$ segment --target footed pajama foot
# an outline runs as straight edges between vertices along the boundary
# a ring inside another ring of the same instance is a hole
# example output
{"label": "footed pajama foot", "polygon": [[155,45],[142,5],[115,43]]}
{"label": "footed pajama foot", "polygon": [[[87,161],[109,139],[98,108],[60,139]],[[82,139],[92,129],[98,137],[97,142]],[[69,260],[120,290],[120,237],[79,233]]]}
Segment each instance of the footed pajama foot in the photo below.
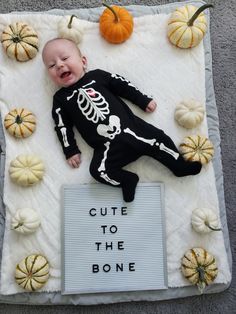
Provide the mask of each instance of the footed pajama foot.
{"label": "footed pajama foot", "polygon": [[136,187],[139,180],[139,178],[136,174],[132,174],[132,176],[130,175],[128,179],[123,181],[122,184],[122,186],[123,198],[125,202],[132,202],[134,199]]}
{"label": "footed pajama foot", "polygon": [[195,175],[201,172],[202,165],[201,163],[197,161],[193,162],[185,161],[182,167],[174,172],[174,173],[177,177],[181,177],[191,175]]}

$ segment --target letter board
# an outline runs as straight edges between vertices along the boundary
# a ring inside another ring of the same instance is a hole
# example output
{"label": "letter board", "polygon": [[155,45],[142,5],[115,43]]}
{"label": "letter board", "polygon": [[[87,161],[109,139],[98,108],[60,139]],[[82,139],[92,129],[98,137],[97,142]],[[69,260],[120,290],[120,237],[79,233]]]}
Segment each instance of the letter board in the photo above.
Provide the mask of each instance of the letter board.
{"label": "letter board", "polygon": [[123,202],[121,189],[99,184],[71,185],[64,185],[63,190],[62,231],[62,294],[69,294],[148,290],[167,289],[167,275],[165,233],[164,200],[164,185],[160,183],[140,183],[137,187],[134,201],[130,203]]}

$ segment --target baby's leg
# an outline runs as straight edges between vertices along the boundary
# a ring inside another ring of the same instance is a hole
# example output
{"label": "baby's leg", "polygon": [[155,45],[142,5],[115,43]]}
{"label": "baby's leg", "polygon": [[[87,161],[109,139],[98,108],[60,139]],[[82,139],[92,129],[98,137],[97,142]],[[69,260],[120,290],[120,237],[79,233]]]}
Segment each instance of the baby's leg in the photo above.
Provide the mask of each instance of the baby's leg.
{"label": "baby's leg", "polygon": [[104,144],[104,148],[94,150],[94,154],[90,166],[90,172],[93,177],[99,182],[113,186],[122,188],[123,197],[126,202],[131,202],[134,198],[136,186],[139,179],[137,175],[129,171],[121,169],[126,165],[137,158],[131,158],[131,154],[123,147],[121,147],[117,144],[112,145],[109,141]]}
{"label": "baby's leg", "polygon": [[[162,133],[159,139],[159,144],[158,146],[159,150],[156,150],[154,147],[150,155],[168,168],[173,172],[175,176],[180,177],[191,175],[195,175],[199,173],[200,172],[202,167],[201,163],[197,162],[190,162],[185,160],[179,152],[172,140],[169,136],[165,134],[162,130],[157,130],[161,132],[163,132]],[[175,156],[169,152],[168,153],[168,149],[164,149],[162,148],[162,144],[163,144],[168,148],[177,153],[178,155]]]}
{"label": "baby's leg", "polygon": [[142,130],[141,134],[139,134],[140,137],[148,139],[156,139],[150,144],[145,144],[145,151],[144,149],[145,154],[150,156],[159,161],[169,169],[177,176],[179,177],[198,174],[200,172],[202,165],[198,162],[189,162],[184,159],[178,150],[171,138],[162,131],[162,130],[142,121],[138,121],[139,129],[137,130]]}

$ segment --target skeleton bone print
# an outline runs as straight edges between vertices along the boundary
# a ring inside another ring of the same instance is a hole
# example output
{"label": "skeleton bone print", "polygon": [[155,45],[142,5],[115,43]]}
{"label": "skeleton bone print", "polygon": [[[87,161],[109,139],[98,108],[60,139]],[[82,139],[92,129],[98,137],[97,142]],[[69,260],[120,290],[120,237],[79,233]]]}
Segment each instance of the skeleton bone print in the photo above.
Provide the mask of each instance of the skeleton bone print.
{"label": "skeleton bone print", "polygon": [[[93,88],[89,87],[97,81],[93,80],[80,88],[74,90],[71,95],[67,97],[67,101],[70,101],[77,93],[77,103],[79,108],[86,119],[96,124],[100,120],[102,121],[106,119],[107,115],[110,113],[109,104],[101,93]],[[153,146],[154,144],[167,153],[171,155],[176,159],[178,158],[179,154],[168,148],[162,143],[158,143],[155,139],[147,139],[136,135],[135,132],[128,128],[121,130],[121,125],[119,116],[114,115],[110,115],[108,124],[99,124],[97,127],[97,133],[100,135],[113,140],[115,136],[121,133],[122,131],[131,135],[138,140],[144,142]],[[62,118],[60,114],[60,107],[56,111],[59,120],[58,127],[61,127],[61,131],[63,138],[64,147],[68,147],[69,145],[67,138],[66,131]],[[134,88],[138,91],[136,87],[127,80],[121,76],[116,74],[110,74],[114,79],[119,80],[126,82],[129,86]]]}
{"label": "skeleton bone print", "polygon": [[[111,74],[112,77],[118,80],[120,80],[126,83],[127,83],[127,85],[133,88],[137,91],[141,91],[139,89],[128,80],[121,76],[117,74]],[[145,94],[142,94],[150,98],[154,98],[151,96],[149,96]]]}
{"label": "skeleton bone print", "polygon": [[104,124],[99,124],[97,128],[97,131],[99,135],[106,137],[112,140],[113,139],[114,139],[116,135],[121,133],[121,128],[120,121],[119,117],[115,116],[116,115],[111,115],[109,118],[109,123],[108,125]]}
{"label": "skeleton bone print", "polygon": [[162,163],[167,167],[177,176],[196,174],[200,171],[199,165],[186,165],[186,164],[172,140],[161,130],[137,117],[129,108],[122,98],[127,99],[145,111],[152,98],[144,94],[129,81],[117,74],[112,74],[102,70],[95,70],[87,72],[75,85],[65,88],[61,88],[54,96],[54,101],[52,113],[56,125],[55,129],[62,146],[63,151],[67,159],[80,152],[73,131],[73,126],[77,129],[86,142],[94,149],[94,154],[90,166],[90,173],[97,181],[115,186],[122,186],[124,199],[133,200],[134,192],[138,180],[138,176],[123,169],[124,166],[142,155],[147,155],[157,160]]}
{"label": "skeleton bone print", "polygon": [[60,115],[61,108],[57,108],[56,113],[58,117],[58,126],[60,129],[61,135],[62,133],[62,138],[64,147],[68,147],[70,146],[67,138],[67,130],[65,126],[64,125],[61,114]]}
{"label": "skeleton bone print", "polygon": [[[107,115],[110,113],[109,105],[101,93],[97,91],[92,87],[84,88],[96,82],[97,81],[93,80],[81,88],[73,91],[71,95],[67,97],[68,102],[72,98],[78,93],[77,98],[77,102],[78,106],[82,113],[86,118],[88,120],[96,124],[100,120],[105,120]],[[97,128],[97,133],[102,136],[107,137],[113,140],[116,135],[121,133],[120,122],[120,118],[112,114],[109,118],[109,125],[103,124],[99,124]]]}
{"label": "skeleton bone print", "polygon": [[90,87],[91,88],[81,88],[73,91],[72,95],[68,97],[67,98],[68,102],[76,93],[78,93],[77,100],[78,107],[86,118],[88,120],[94,123],[96,123],[100,120],[105,120],[107,115],[110,113],[109,106],[107,102],[103,96],[97,91]]}

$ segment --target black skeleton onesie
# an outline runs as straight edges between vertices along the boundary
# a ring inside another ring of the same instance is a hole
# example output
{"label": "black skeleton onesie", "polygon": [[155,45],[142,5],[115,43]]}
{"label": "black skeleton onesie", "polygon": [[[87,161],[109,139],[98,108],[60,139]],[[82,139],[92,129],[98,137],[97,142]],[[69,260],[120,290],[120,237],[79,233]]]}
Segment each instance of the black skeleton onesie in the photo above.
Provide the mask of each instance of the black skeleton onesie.
{"label": "black skeleton onesie", "polygon": [[90,173],[97,181],[114,186],[122,187],[124,200],[128,202],[133,200],[138,179],[137,175],[121,168],[143,155],[151,156],[166,166],[177,176],[193,175],[199,173],[201,168],[200,164],[195,162],[191,163],[185,161],[178,151],[172,140],[161,130],[149,124],[133,114],[127,105],[120,97],[129,100],[144,110],[152,99],[142,93],[128,81],[121,76],[116,74],[111,74],[101,70],[94,70],[87,73],[76,83],[68,87],[63,87],[54,94],[52,114],[55,124],[55,129],[62,146],[63,151],[67,159],[80,152],[74,137],[73,127],[77,128],[81,135],[85,140],[94,150],[94,154],[90,166]]}

